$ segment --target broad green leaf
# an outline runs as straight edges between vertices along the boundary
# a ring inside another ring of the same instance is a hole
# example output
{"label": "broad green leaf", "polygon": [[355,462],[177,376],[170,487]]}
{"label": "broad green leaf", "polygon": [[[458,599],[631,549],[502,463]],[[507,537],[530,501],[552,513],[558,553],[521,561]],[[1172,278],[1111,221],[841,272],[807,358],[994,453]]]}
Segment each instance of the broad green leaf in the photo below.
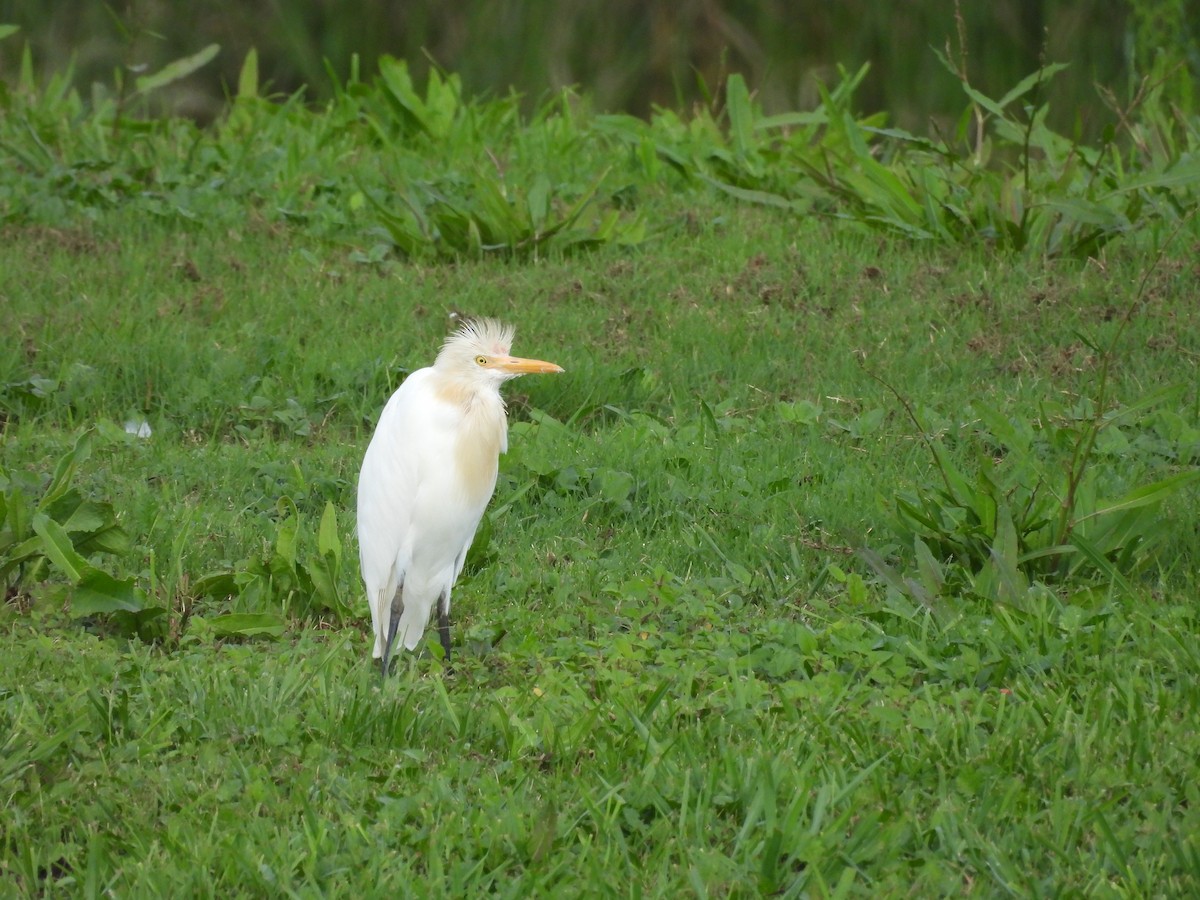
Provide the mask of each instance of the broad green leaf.
{"label": "broad green leaf", "polygon": [[67,520],[75,513],[84,502],[82,495],[77,488],[69,487],[61,492],[54,500],[47,502],[43,499],[39,504],[39,510],[51,518],[65,525]]}
{"label": "broad green leaf", "polygon": [[1019,82],[1002,97],[998,104],[1002,108],[1006,107],[1013,101],[1027,93],[1040,83],[1049,81],[1053,76],[1069,67],[1067,63],[1055,63],[1043,67],[1027,76]]}
{"label": "broad green leaf", "polygon": [[91,568],[87,562],[75,549],[69,535],[63,527],[44,513],[38,512],[33,517],[33,529],[42,539],[42,549],[48,559],[74,584],[78,584],[80,580]]}
{"label": "broad green leaf", "polygon": [[1011,514],[1006,503],[1001,502],[995,505],[995,538],[990,550],[990,556],[1003,591],[999,598],[1007,602],[1016,603],[1023,599],[1028,589],[1028,583],[1018,567],[1018,539]]}
{"label": "broad green leaf", "polygon": [[145,596],[137,589],[133,578],[119,580],[105,571],[88,566],[79,581],[71,598],[71,614],[77,617],[121,611],[138,612],[145,607]]}
{"label": "broad green leaf", "polygon": [[466,222],[466,245],[457,249],[464,249],[468,252],[468,256],[473,259],[482,259],[485,250],[502,249],[512,249],[521,239],[521,235],[498,233],[489,228],[491,234],[486,243],[481,233],[478,221],[473,217],[467,217]]}
{"label": "broad green leaf", "polygon": [[319,526],[317,542],[319,554],[323,557],[328,554],[332,554],[336,562],[340,563],[342,549],[338,533],[336,509],[331,501],[327,501]]}
{"label": "broad green leaf", "polygon": [[[361,194],[373,207],[396,247],[408,257],[417,258],[432,249],[433,241],[423,214],[414,213],[408,217],[392,213],[369,191],[362,189]],[[410,210],[417,208],[411,198],[403,197]]]}
{"label": "broad green leaf", "polygon": [[940,535],[943,530],[943,524],[936,520],[926,511],[917,507],[914,503],[907,499],[898,497],[896,500],[897,512],[927,529],[933,534]]}
{"label": "broad green leaf", "polygon": [[[582,241],[593,240],[600,242],[610,242],[616,234],[620,219],[619,213],[615,210],[611,210],[603,216],[595,227],[591,235],[583,237]],[[573,245],[581,242],[577,241]]]}
{"label": "broad green leaf", "polygon": [[10,541],[21,541],[26,539],[32,534],[31,523],[31,517],[33,513],[30,502],[26,497],[23,491],[15,487],[8,490],[4,495],[5,510],[3,515],[0,519],[0,526],[4,531]]}
{"label": "broad green leaf", "polygon": [[115,524],[110,524],[105,527],[89,532],[76,534],[73,539],[79,552],[90,555],[99,552],[122,556],[132,552],[133,544],[129,534],[124,528]]}
{"label": "broad green leaf", "polygon": [[936,198],[938,187],[936,180],[940,177],[932,167],[922,166],[917,169],[916,180],[920,182],[921,189],[918,194],[925,212],[925,223],[929,230],[937,235],[947,243],[953,243],[953,237],[945,226],[944,219]]}
{"label": "broad green leaf", "polygon": [[[471,246],[470,230],[473,220],[469,211],[457,199],[439,195],[427,210],[440,243],[438,249],[445,253],[453,254],[462,252]],[[481,248],[482,242],[476,225],[477,239],[475,243],[477,251]]]}
{"label": "broad green leaf", "polygon": [[328,554],[310,560],[307,570],[316,594],[314,600],[318,600],[321,607],[334,612],[340,617],[343,611],[343,605],[340,599],[336,581],[337,564],[332,554]]}
{"label": "broad green leaf", "polygon": [[[905,222],[912,223],[922,222],[922,208],[914,197],[912,188],[893,170],[872,160],[868,163],[864,163],[864,172],[870,183],[880,188],[884,193],[875,195],[870,198],[882,206],[894,210]],[[863,192],[870,196],[870,192]]]}
{"label": "broad green leaf", "polygon": [[0,41],[16,33],[20,30],[19,26],[7,24],[0,24]]}
{"label": "broad green leaf", "polygon": [[923,227],[905,220],[895,215],[869,215],[863,216],[858,220],[864,223],[880,226],[897,232],[913,240],[920,241],[926,241],[932,239],[934,235]]}
{"label": "broad green leaf", "polygon": [[644,214],[640,212],[631,220],[623,219],[613,241],[618,245],[630,247],[639,245],[645,242],[647,238],[646,231],[647,224]]}
{"label": "broad green leaf", "polygon": [[965,475],[953,463],[943,446],[936,442],[931,445],[933,455],[938,468],[946,482],[948,489],[952,494],[955,502],[964,507],[969,506],[974,492]]}
{"label": "broad green leaf", "polygon": [[384,54],[378,61],[379,71],[389,98],[401,114],[403,120],[410,125],[415,125],[417,129],[431,136],[432,130],[428,111],[424,102],[416,93],[406,62]]}
{"label": "broad green leaf", "polygon": [[286,631],[286,622],[280,615],[273,613],[231,613],[208,620],[208,625],[218,634],[246,637],[262,636],[279,637]]}
{"label": "broad green leaf", "polygon": [[809,426],[818,424],[822,414],[822,409],[818,404],[806,399],[796,401],[779,403],[776,407],[781,420],[785,422]]}
{"label": "broad green leaf", "polygon": [[[1102,423],[1102,427],[1130,415],[1147,411],[1156,406],[1172,401],[1181,394],[1189,386],[1184,382],[1177,382],[1146,393],[1130,404],[1121,406],[1105,414]],[[1097,348],[1099,352],[1103,352],[1103,348]]]}
{"label": "broad green leaf", "polygon": [[20,543],[4,548],[0,548],[4,552],[0,559],[0,579],[32,559],[44,556],[43,547],[43,538],[39,535],[35,534]]}
{"label": "broad green leaf", "polygon": [[1002,118],[1004,117],[1004,111],[1002,106],[998,104],[993,100],[972,87],[965,81],[960,81],[961,87],[971,100],[996,116]]}
{"label": "broad green leaf", "polygon": [[812,126],[823,125],[828,122],[828,113],[823,109],[810,111],[786,113],[763,117],[755,124],[756,130],[769,130],[779,128],[788,128],[800,126]]}
{"label": "broad green leaf", "polygon": [[482,172],[475,182],[475,198],[479,203],[483,221],[486,225],[487,238],[480,243],[501,243],[511,246],[528,236],[531,230],[529,220],[523,218],[516,205],[507,198],[501,189],[501,184],[498,177]]}
{"label": "broad green leaf", "polygon": [[1018,564],[1022,565],[1042,559],[1052,557],[1068,555],[1078,552],[1078,548],[1068,545],[1056,545],[1029,552],[1020,556],[1018,560]]}
{"label": "broad green leaf", "polygon": [[698,173],[700,179],[714,187],[738,199],[748,202],[785,209],[796,209],[797,203],[781,195],[764,191],[739,187],[722,182],[703,173]]}
{"label": "broad green leaf", "polygon": [[[908,585],[896,569],[886,562],[878,552],[868,547],[860,547],[855,550],[855,554],[871,569],[882,582],[902,596],[910,596]],[[843,573],[839,579],[838,574],[842,571],[834,566],[831,570],[835,578],[845,583],[846,577]]]}
{"label": "broad green leaf", "polygon": [[219,599],[236,596],[238,592],[236,573],[231,571],[213,573],[204,576],[197,580],[193,586],[193,590],[197,596],[204,596]]}
{"label": "broad green leaf", "polygon": [[137,93],[145,94],[185,78],[212,60],[220,52],[220,44],[213,43],[194,54],[171,62],[155,73],[135,79]]}
{"label": "broad green leaf", "polygon": [[1099,551],[1114,562],[1122,572],[1131,572],[1136,568],[1142,551],[1168,534],[1170,530],[1168,521],[1159,515],[1155,505],[1125,509],[1114,515],[1095,520],[1078,529]]}
{"label": "broad green leaf", "polygon": [[1127,229],[1131,223],[1120,211],[1095,201],[1086,200],[1082,198],[1053,198],[1040,203],[1042,207],[1058,212],[1073,224],[1095,225],[1105,229]]}
{"label": "broad green leaf", "polygon": [[247,53],[240,71],[238,81],[237,98],[257,98],[259,86],[258,61],[256,48],[252,47]]}
{"label": "broad green leaf", "polygon": [[1183,187],[1190,187],[1200,190],[1200,154],[1183,159],[1166,171],[1161,173],[1151,172],[1135,175],[1122,179],[1118,187],[1103,196],[1116,196],[1138,190]]}
{"label": "broad green leaf", "polygon": [[20,75],[18,79],[18,85],[23,92],[32,94],[37,88],[37,83],[34,76],[34,70],[32,56],[32,48],[30,42],[26,41],[22,54],[20,69]]}
{"label": "broad green leaf", "polygon": [[1200,470],[1190,470],[1133,490],[1120,499],[1103,506],[1076,520],[1076,524],[1090,519],[1111,514],[1118,511],[1160,503],[1200,477]]}
{"label": "broad green leaf", "polygon": [[457,107],[457,97],[452,85],[455,76],[452,76],[444,83],[437,68],[431,68],[428,72],[424,102],[425,121],[428,132],[434,138],[443,138],[450,132]]}
{"label": "broad green leaf", "polygon": [[39,509],[45,509],[69,491],[77,467],[88,459],[90,455],[92,442],[92,432],[88,430],[80,434],[73,448],[59,459],[50,483],[39,502]]}
{"label": "broad green leaf", "polygon": [[1076,531],[1068,537],[1069,542],[1118,588],[1127,595],[1133,595],[1133,588],[1124,576],[1103,553],[1098,550],[1094,544]]}
{"label": "broad green leaf", "polygon": [[1131,451],[1131,442],[1123,430],[1117,424],[1100,430],[1097,434],[1093,449],[1098,454],[1115,456],[1124,455]]}
{"label": "broad green leaf", "polygon": [[300,518],[294,502],[287,496],[280,498],[277,502],[277,509],[281,513],[282,519],[277,526],[277,532],[275,546],[275,552],[287,565],[288,569],[295,569],[297,561],[299,522]]}
{"label": "broad green leaf", "polygon": [[728,77],[726,87],[726,105],[729,121],[731,138],[735,152],[742,157],[752,150],[753,134],[753,112],[749,92],[742,75],[734,73]]}
{"label": "broad green leaf", "polygon": [[636,482],[635,478],[628,472],[607,468],[600,468],[594,475],[591,485],[593,492],[603,500],[613,503],[622,503],[626,501],[635,488]]}
{"label": "broad green leaf", "polygon": [[157,635],[148,627],[154,620],[168,616],[168,609],[162,606],[149,606],[136,611],[117,610],[109,614],[109,621],[121,628],[125,634],[138,636],[147,641],[153,641]]}
{"label": "broad green leaf", "polygon": [[563,229],[570,227],[577,221],[583,211],[593,198],[609,172],[610,168],[605,168],[567,211],[561,220],[546,229],[548,235]]}
{"label": "broad green leaf", "polygon": [[935,142],[930,139],[912,134],[902,129],[892,127],[890,128],[865,127],[861,130],[883,137],[887,137],[909,144],[938,155],[951,155],[945,146],[939,142]]}
{"label": "broad green leaf", "polygon": [[65,530],[69,532],[96,532],[109,527],[114,523],[114,515],[110,504],[91,501],[81,501],[66,519],[59,519]]}
{"label": "broad green leaf", "polygon": [[939,596],[946,579],[940,563],[935,559],[927,544],[918,536],[914,541],[914,551],[920,577],[924,586],[931,596]]}
{"label": "broad green leaf", "polygon": [[1023,463],[1036,464],[1039,472],[1042,469],[1030,452],[1033,435],[1031,431],[1019,429],[1014,423],[1013,419],[987,404],[980,401],[973,401],[970,408],[992,436],[1000,442],[1006,450],[1012,453]]}

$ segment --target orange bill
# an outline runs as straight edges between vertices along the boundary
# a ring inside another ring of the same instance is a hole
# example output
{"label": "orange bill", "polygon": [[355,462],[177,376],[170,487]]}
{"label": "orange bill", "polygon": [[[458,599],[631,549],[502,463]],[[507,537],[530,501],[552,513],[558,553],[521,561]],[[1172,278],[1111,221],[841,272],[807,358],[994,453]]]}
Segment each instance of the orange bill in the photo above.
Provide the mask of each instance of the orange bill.
{"label": "orange bill", "polygon": [[513,374],[543,374],[560,373],[564,371],[562,367],[550,362],[539,360],[514,357],[494,357],[494,365],[501,370]]}

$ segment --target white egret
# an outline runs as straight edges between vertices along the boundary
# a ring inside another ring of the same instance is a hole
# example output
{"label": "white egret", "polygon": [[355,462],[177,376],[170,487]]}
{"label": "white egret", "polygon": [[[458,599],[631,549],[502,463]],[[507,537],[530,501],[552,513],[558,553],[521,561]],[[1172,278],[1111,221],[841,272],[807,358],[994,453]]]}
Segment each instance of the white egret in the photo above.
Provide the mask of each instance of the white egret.
{"label": "white egret", "polygon": [[478,525],[496,486],[499,455],[507,450],[507,416],[500,390],[502,382],[524,374],[563,372],[555,363],[509,356],[514,329],[491,319],[468,319],[446,340],[433,365],[412,373],[391,396],[382,413],[363,460],[358,485],[358,532],[362,569],[375,637],[373,658],[379,658],[386,677],[396,637],[410,651],[418,644],[436,606],[438,628],[447,663],[450,658],[449,618],[451,589],[460,572]]}

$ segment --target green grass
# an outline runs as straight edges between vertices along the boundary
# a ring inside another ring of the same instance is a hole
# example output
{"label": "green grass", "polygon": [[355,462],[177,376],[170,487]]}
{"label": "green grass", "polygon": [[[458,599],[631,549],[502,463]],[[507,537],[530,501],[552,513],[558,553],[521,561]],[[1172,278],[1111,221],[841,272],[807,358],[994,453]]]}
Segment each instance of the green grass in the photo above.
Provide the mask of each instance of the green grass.
{"label": "green grass", "polygon": [[[480,132],[512,167],[502,180],[525,198],[542,158],[561,210],[612,166],[592,208],[646,222],[648,240],[633,246],[603,239],[534,253],[402,253],[359,201],[341,158],[363,175],[378,146],[314,113],[329,140],[315,140],[302,111],[247,113],[242,147],[280,140],[277,157],[226,171],[207,134],[177,143],[169,122],[107,147],[89,143],[87,125],[40,135],[69,178],[22,157],[28,184],[7,175],[0,261],[2,472],[32,498],[83,429],[93,429],[91,454],[73,476],[83,495],[112,503],[133,549],[92,562],[135,586],[148,618],[72,612],[80,596],[53,561],[14,581],[0,615],[0,883],[9,895],[590,896],[1190,895],[1199,890],[1197,504],[1194,486],[1169,493],[1135,553],[1089,572],[1014,584],[960,558],[936,559],[945,588],[928,596],[886,579],[851,550],[871,549],[900,578],[925,579],[929,565],[896,519],[896,496],[939,486],[930,450],[880,377],[910,402],[929,438],[972,478],[990,464],[998,482],[1020,470],[1015,446],[982,422],[984,404],[1029,433],[1040,464],[1057,473],[1069,460],[1080,405],[1099,390],[1101,353],[1133,308],[1112,360],[1106,409],[1133,411],[1100,431],[1086,485],[1103,499],[1194,469],[1200,452],[1194,248],[1186,231],[1158,257],[1135,235],[1113,237],[1090,262],[1003,253],[987,241],[907,241],[839,218],[747,203],[642,154],[608,154],[587,113],[482,127],[501,103],[469,113],[481,132],[454,131],[456,160],[482,159]],[[499,316],[518,325],[516,352],[560,362],[567,374],[510,384],[511,436],[485,532],[454,595],[455,673],[427,653],[407,654],[385,685],[371,662],[353,535],[354,478],[378,410],[407,372],[431,361],[454,310]],[[329,503],[337,514],[334,581],[353,613],[313,604],[319,522]],[[434,140],[396,137],[389,165],[436,181]],[[724,132],[701,124],[688,139],[720,156]],[[298,523],[298,555],[285,566],[279,548],[290,518]],[[988,548],[996,572],[1017,571],[1002,539]],[[273,185],[299,202],[287,216],[269,201]],[[1178,391],[1146,409],[1136,405],[1169,383]],[[151,437],[127,435],[124,422],[146,419]],[[79,161],[107,152],[107,171]]]}

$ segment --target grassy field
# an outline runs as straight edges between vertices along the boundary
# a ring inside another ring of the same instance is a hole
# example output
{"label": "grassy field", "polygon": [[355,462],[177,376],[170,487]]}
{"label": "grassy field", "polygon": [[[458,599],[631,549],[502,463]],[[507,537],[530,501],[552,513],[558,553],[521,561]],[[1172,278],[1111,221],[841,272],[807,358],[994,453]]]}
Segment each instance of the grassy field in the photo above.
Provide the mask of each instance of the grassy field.
{"label": "grassy field", "polygon": [[[314,136],[338,111],[293,134],[266,107],[188,143],[169,127],[105,137],[106,125],[56,130],[46,94],[24,113],[52,162],[8,132],[22,179],[1,178],[0,298],[6,601],[0,614],[0,890],[14,896],[1189,896],[1200,890],[1197,500],[1191,477],[1200,458],[1196,229],[1114,238],[1091,256],[1002,253],[991,241],[909,240],[823,205],[802,216],[792,206],[744,201],[764,186],[704,182],[654,168],[655,151],[615,155],[596,202],[629,228],[622,240],[586,215],[573,224],[592,230],[541,252],[430,252],[406,243],[422,214],[373,213],[369,176],[379,150]],[[456,665],[447,675],[433,653],[405,655],[382,684],[369,659],[353,534],[355,475],[377,413],[407,372],[431,362],[454,309],[512,321],[516,352],[561,363],[567,374],[510,384],[511,452],[454,605]],[[485,144],[507,164],[506,200],[536,194],[543,169],[556,196],[546,216],[587,194],[605,147],[581,113],[505,125],[506,142]],[[36,503],[49,484],[110,507],[125,541],[118,553],[93,553],[107,506],[50,527],[64,501]],[[449,126],[417,145],[485,161],[480,123],[500,106],[472,107],[470,136]],[[235,160],[233,139],[291,141]],[[435,198],[423,211],[443,232],[456,221]],[[35,536],[15,511],[24,502],[44,514]],[[384,172],[419,171],[419,160],[388,156]]]}

